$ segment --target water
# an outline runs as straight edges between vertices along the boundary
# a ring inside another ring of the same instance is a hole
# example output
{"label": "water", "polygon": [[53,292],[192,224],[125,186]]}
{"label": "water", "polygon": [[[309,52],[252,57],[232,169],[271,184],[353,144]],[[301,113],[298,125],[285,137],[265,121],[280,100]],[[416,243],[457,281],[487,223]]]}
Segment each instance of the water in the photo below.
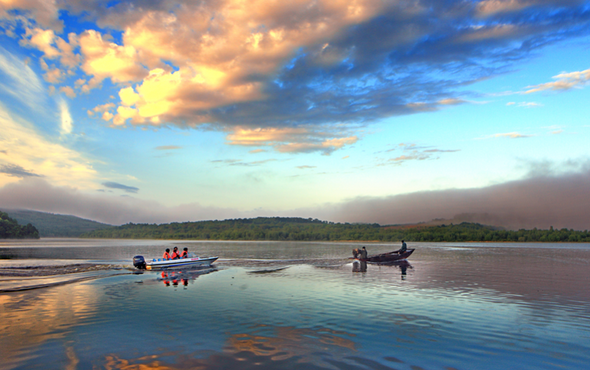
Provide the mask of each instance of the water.
{"label": "water", "polygon": [[[134,274],[127,270],[97,273],[93,279],[40,289],[0,294],[0,368],[85,369],[89,368],[124,369],[443,369],[587,369],[590,362],[590,244],[525,244],[433,243],[420,245],[407,263],[390,266],[367,265],[366,271],[347,260],[351,250],[364,244],[347,243],[189,242],[108,240],[44,239],[37,241],[0,242],[0,267],[73,263],[84,261],[130,264],[132,255],[159,256],[164,248],[176,245],[198,254],[220,256],[219,262],[211,269]],[[398,248],[387,244],[365,244],[370,254]],[[3,278],[0,286],[19,283],[17,278]]]}

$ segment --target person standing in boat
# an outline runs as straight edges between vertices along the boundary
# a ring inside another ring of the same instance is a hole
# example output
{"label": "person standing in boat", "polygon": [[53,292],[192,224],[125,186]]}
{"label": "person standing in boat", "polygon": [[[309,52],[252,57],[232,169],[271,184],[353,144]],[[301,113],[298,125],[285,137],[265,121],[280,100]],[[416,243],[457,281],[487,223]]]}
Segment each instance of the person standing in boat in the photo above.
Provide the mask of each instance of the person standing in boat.
{"label": "person standing in boat", "polygon": [[171,259],[170,254],[169,255],[170,250],[171,249],[167,248],[164,253],[162,259],[165,260],[169,260]]}
{"label": "person standing in boat", "polygon": [[363,246],[360,252],[360,258],[365,259],[367,259],[368,255],[368,253],[365,246]]}
{"label": "person standing in boat", "polygon": [[175,246],[173,250],[173,252],[171,258],[171,259],[175,260],[173,259],[180,259],[180,257],[181,259],[180,254],[178,250],[178,247]]}

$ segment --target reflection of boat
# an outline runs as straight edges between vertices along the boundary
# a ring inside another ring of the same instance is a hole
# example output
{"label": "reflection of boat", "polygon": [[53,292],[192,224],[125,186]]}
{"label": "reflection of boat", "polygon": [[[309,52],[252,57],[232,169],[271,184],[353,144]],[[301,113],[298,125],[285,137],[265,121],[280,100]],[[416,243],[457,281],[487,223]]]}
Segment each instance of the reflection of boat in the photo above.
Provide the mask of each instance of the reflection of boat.
{"label": "reflection of boat", "polygon": [[211,273],[217,271],[216,267],[211,267],[213,268],[201,269],[175,270],[162,270],[161,275],[157,279],[158,281],[162,281],[166,287],[171,285],[175,287],[181,285],[188,286],[189,281],[195,281],[199,276]]}
{"label": "reflection of boat", "polygon": [[146,261],[143,256],[135,256],[133,259],[133,263],[136,268],[141,269],[151,270],[184,267],[198,267],[209,266],[219,258],[217,257],[200,257],[189,254],[188,258],[177,259],[171,260],[153,259],[150,261]]}
{"label": "reflection of boat", "polygon": [[362,258],[356,258],[360,261],[363,261],[377,263],[386,263],[405,260],[413,253],[415,249],[408,249],[404,252],[400,253],[396,251],[385,253],[367,257],[366,259]]}

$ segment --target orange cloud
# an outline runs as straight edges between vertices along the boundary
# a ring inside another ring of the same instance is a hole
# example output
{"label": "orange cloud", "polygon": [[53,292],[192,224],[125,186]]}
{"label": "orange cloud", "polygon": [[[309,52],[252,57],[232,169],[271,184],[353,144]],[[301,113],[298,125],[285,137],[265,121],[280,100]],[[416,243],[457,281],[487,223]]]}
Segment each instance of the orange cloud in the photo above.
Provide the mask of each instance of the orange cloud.
{"label": "orange cloud", "polygon": [[535,4],[537,1],[529,0],[484,0],[477,5],[477,9],[480,16],[488,16],[496,14],[501,13],[511,12],[520,10]]}
{"label": "orange cloud", "polygon": [[110,78],[115,83],[139,81],[148,74],[146,69],[142,66],[136,49],[131,46],[121,46],[104,40],[99,32],[92,30],[87,30],[79,38],[80,50],[84,58],[82,69],[86,74],[94,76],[89,84],[91,88],[97,86],[100,82],[106,78]]}
{"label": "orange cloud", "polygon": [[49,28],[57,31],[61,31],[63,27],[63,23],[58,19],[59,15],[59,9],[56,1],[38,0],[0,0],[0,19],[5,18],[10,18],[7,11],[18,9],[23,11],[28,14],[28,16],[35,19],[37,23],[45,28]]}
{"label": "orange cloud", "polygon": [[254,128],[236,127],[232,133],[227,135],[226,138],[231,145],[256,146],[273,146],[278,152],[287,153],[324,152],[322,154],[329,155],[334,151],[347,145],[351,145],[358,141],[358,136],[334,137],[342,134],[315,130],[310,127],[282,128]]}
{"label": "orange cloud", "polygon": [[[299,0],[288,2],[258,0],[194,5],[184,4],[173,14],[167,11],[136,11],[134,21],[126,23],[122,46],[106,42],[97,31],[87,31],[79,37],[81,51],[84,56],[83,71],[95,77],[86,90],[96,86],[106,77],[115,82],[141,82],[135,86],[125,88],[120,91],[121,105],[136,109],[137,114],[131,122],[157,125],[163,122],[186,124],[188,116],[192,125],[208,122],[209,115],[199,116],[196,112],[237,103],[264,99],[263,80],[267,80],[302,47],[325,44],[326,40],[350,25],[362,22],[377,14],[384,5],[373,0],[343,1],[319,1]],[[327,59],[337,62],[346,56],[333,51]],[[115,115],[115,125],[126,121],[123,115]],[[147,66],[149,72],[141,66]]]}

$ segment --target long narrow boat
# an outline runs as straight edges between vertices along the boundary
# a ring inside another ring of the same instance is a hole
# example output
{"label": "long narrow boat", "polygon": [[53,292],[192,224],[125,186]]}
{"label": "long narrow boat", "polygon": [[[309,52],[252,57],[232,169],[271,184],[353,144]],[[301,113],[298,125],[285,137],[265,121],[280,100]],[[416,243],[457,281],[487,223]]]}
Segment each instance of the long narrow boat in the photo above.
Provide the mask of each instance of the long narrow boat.
{"label": "long narrow boat", "polygon": [[378,263],[382,263],[400,261],[406,260],[414,251],[416,249],[407,249],[405,252],[401,253],[395,251],[376,255],[367,257],[366,259],[362,258],[356,258],[360,261],[373,262]]}
{"label": "long narrow boat", "polygon": [[143,256],[135,256],[133,259],[133,263],[135,267],[139,269],[152,270],[166,269],[170,268],[187,267],[198,267],[209,266],[219,258],[217,257],[206,257],[190,256],[187,258],[168,260],[154,259],[146,261]]}

